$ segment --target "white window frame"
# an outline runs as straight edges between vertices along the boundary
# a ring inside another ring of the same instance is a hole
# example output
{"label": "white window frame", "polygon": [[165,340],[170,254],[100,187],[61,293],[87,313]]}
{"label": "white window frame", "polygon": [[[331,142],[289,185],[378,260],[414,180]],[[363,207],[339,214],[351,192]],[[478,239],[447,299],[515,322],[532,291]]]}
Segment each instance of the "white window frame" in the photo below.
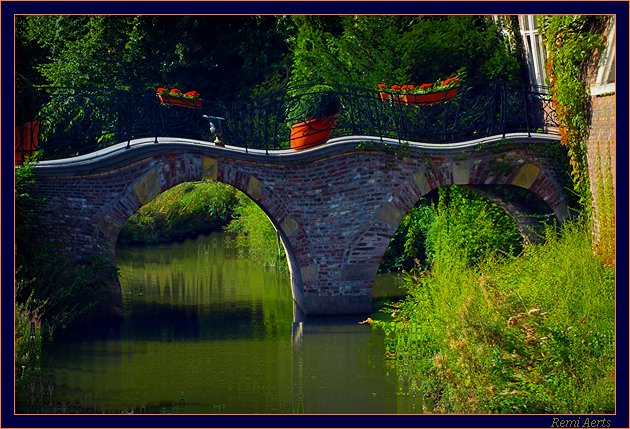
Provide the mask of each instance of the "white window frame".
{"label": "white window frame", "polygon": [[[599,61],[598,73],[594,84],[590,90],[591,95],[594,96],[616,92],[616,87],[615,82],[616,78],[615,63],[615,55],[616,47],[615,40],[616,34],[615,17],[613,16],[610,21],[610,27],[607,36],[607,44],[606,49]],[[615,71],[614,77],[611,80],[611,73]]]}
{"label": "white window frame", "polygon": [[545,87],[547,84],[547,74],[545,68],[547,53],[538,30],[537,19],[535,15],[519,15],[519,28],[523,43],[528,67],[530,83],[532,85]]}

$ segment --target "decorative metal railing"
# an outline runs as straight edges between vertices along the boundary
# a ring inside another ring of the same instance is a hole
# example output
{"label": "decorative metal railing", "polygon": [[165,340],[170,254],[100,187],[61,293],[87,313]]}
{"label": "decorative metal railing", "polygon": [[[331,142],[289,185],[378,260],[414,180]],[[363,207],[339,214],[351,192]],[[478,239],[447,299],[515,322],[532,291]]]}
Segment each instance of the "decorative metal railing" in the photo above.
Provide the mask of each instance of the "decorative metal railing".
{"label": "decorative metal railing", "polygon": [[154,93],[116,90],[42,87],[28,93],[21,92],[16,105],[16,152],[27,154],[36,147],[42,149],[44,159],[53,159],[83,154],[118,143],[144,137],[179,137],[210,141],[222,141],[226,144],[251,149],[275,150],[289,148],[291,125],[317,115],[311,109],[322,108],[323,95],[334,99],[337,109],[330,138],[353,135],[364,135],[393,138],[402,141],[417,141],[439,143],[455,142],[514,132],[541,133],[557,133],[557,118],[548,94],[541,90],[494,83],[479,87],[461,87],[455,97],[449,100],[417,105],[405,104],[393,95],[383,102],[376,90],[336,85],[306,85],[248,100],[226,102],[217,100],[203,99],[200,107],[189,108],[161,103]]}

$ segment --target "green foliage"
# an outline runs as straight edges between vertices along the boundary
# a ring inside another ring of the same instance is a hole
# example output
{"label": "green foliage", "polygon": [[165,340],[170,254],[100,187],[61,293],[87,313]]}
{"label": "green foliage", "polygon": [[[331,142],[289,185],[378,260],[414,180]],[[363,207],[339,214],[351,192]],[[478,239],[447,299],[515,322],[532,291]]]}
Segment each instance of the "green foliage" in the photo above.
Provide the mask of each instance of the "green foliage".
{"label": "green foliage", "polygon": [[233,211],[238,202],[236,189],[228,185],[214,181],[206,181],[195,183],[184,183],[176,186],[158,196],[146,205],[142,207],[124,224],[119,236],[119,244],[151,244],[183,240],[187,238],[222,230],[231,220],[233,216]]}
{"label": "green foliage", "polygon": [[[269,85],[279,89],[286,81],[286,56],[288,52],[284,39],[291,31],[283,17],[261,16],[25,16],[17,18],[18,49],[16,55],[22,73],[33,83],[48,83],[58,86],[87,86],[109,88],[153,89],[166,83],[196,90],[207,98],[233,98],[250,95],[253,89],[260,84],[259,93]],[[264,84],[269,75],[270,85]]]}
{"label": "green foliage", "polygon": [[516,255],[521,249],[521,239],[517,226],[510,216],[497,205],[476,194],[471,190],[464,187],[452,186],[439,189],[439,200],[437,211],[436,223],[429,231],[426,242],[430,243],[429,259],[440,260],[455,249],[460,252],[469,265],[473,265],[496,255]]}
{"label": "green foliage", "polygon": [[32,193],[35,182],[35,177],[32,170],[33,165],[39,158],[39,153],[36,153],[33,157],[28,157],[23,164],[15,168],[15,207],[16,259],[16,267],[26,264],[32,244],[32,240],[37,228],[36,220],[38,211],[40,210],[45,201]]}
{"label": "green foliage", "polygon": [[370,88],[379,82],[432,82],[439,77],[449,76],[459,69],[466,70],[471,82],[489,79],[516,80],[519,76],[519,64],[505,43],[498,28],[487,17],[461,16],[435,17],[428,16],[297,16],[292,18],[297,28],[297,35],[289,40],[293,55],[291,83],[295,85],[312,82],[338,83]]}
{"label": "green foliage", "polygon": [[596,215],[593,220],[596,224],[594,229],[597,231],[596,236],[595,249],[597,254],[601,257],[603,262],[607,265],[614,265],[616,257],[615,253],[616,247],[616,226],[615,203],[615,194],[613,172],[614,167],[610,151],[611,143],[607,148],[603,165],[600,155],[597,158],[595,168],[596,193],[597,197],[594,206]]}
{"label": "green foliage", "polygon": [[561,141],[567,148],[572,171],[573,184],[583,206],[590,208],[590,193],[586,154],[586,143],[589,131],[590,99],[585,82],[585,70],[595,52],[603,48],[603,38],[597,29],[602,21],[603,17],[574,15],[575,16],[545,16],[540,18],[541,28],[548,54],[546,67],[560,126]]}
{"label": "green foliage", "polygon": [[[39,143],[47,158],[74,156],[87,147],[98,148],[112,143],[113,130],[120,129],[120,105],[112,102],[111,89],[146,91],[150,100],[156,87],[166,85],[199,92],[204,99],[236,99],[283,89],[288,79],[288,50],[284,39],[291,30],[286,24],[288,18],[269,16],[32,16],[16,16],[16,60],[18,65],[17,84],[19,121],[24,122],[37,118],[41,122]],[[98,88],[100,92],[86,97],[73,94],[79,86],[84,96],[88,88]],[[91,130],[80,138],[68,138],[68,131]],[[38,98],[32,94],[44,92],[52,93]],[[43,90],[32,85],[48,85]]]}
{"label": "green foliage", "polygon": [[239,194],[239,204],[235,207],[233,220],[226,229],[227,232],[234,233],[236,237],[234,243],[236,247],[249,257],[269,267],[274,267],[278,269],[288,269],[285,252],[277,232],[273,225],[263,210],[252,200],[244,194]]}
{"label": "green foliage", "polygon": [[427,247],[431,248],[431,244],[426,242],[429,231],[435,221],[437,215],[435,207],[427,200],[421,200],[416,206],[411,208],[403,218],[389,245],[386,250],[380,265],[380,271],[397,271],[408,270],[417,265],[427,266],[429,262]]}
{"label": "green foliage", "polygon": [[286,257],[275,229],[262,209],[248,197],[231,186],[216,181],[205,181],[196,183],[185,183],[178,185],[163,193],[141,208],[124,224],[118,239],[120,244],[152,244],[179,241],[202,234],[224,230],[234,234],[235,238],[233,244],[244,253],[267,266],[273,266],[286,269]]}
{"label": "green foliage", "polygon": [[451,413],[614,413],[615,369],[614,353],[615,313],[614,297],[615,293],[614,270],[606,267],[593,255],[589,229],[577,223],[566,223],[560,235],[549,228],[544,245],[526,244],[523,255],[509,259],[487,259],[479,266],[469,267],[465,250],[455,247],[437,254],[431,271],[412,270],[407,277],[408,299],[391,307],[393,320],[373,322],[387,333],[387,348],[392,366],[398,373],[405,392],[418,398],[420,408],[428,412]]}
{"label": "green foliage", "polygon": [[455,185],[447,188],[440,188],[437,207],[428,200],[422,200],[406,214],[385,253],[381,266],[381,271],[392,270],[410,269],[417,265],[427,268],[443,253],[449,253],[456,247],[471,265],[498,254],[514,255],[520,252],[522,239],[514,220],[497,205],[467,188]]}
{"label": "green foliage", "polygon": [[18,412],[24,412],[23,407],[30,402],[32,405],[35,399],[31,393],[31,385],[40,379],[41,372],[42,333],[40,320],[37,306],[29,299],[23,304],[15,303],[15,378],[16,408]]}
{"label": "green foliage", "polygon": [[36,304],[47,333],[52,336],[53,332],[79,328],[87,322],[109,315],[112,292],[109,287],[116,278],[117,272],[111,261],[101,255],[94,255],[79,263],[62,254],[53,247],[40,245],[29,257],[27,263],[19,267],[16,274],[16,303],[27,303],[29,299]]}

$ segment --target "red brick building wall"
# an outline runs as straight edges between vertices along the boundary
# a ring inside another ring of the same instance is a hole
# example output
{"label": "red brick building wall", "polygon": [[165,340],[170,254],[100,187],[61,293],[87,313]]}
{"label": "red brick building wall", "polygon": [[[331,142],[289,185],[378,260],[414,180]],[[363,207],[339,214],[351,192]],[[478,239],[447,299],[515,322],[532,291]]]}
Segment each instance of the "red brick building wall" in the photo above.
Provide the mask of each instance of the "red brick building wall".
{"label": "red brick building wall", "polygon": [[616,139],[615,134],[616,118],[615,107],[617,98],[613,95],[592,96],[592,119],[590,133],[587,145],[587,158],[591,190],[593,211],[593,233],[597,252],[604,257],[605,261],[614,260],[615,244],[616,161]]}
{"label": "red brick building wall", "polygon": [[590,69],[588,82],[591,92],[591,124],[587,146],[587,160],[591,191],[593,212],[593,238],[596,252],[601,256],[605,263],[613,263],[615,259],[616,182],[616,98],[614,81],[615,37],[615,30],[613,18],[609,18],[604,31],[608,46],[598,54],[597,60]]}

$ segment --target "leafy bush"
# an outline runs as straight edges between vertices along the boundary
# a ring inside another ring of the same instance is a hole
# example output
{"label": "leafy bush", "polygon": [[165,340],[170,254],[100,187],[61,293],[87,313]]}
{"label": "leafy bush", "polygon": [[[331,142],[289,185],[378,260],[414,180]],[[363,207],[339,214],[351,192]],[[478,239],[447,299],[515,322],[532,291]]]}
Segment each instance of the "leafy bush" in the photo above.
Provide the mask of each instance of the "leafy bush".
{"label": "leafy bush", "polygon": [[291,85],[309,83],[336,83],[369,88],[380,82],[431,82],[441,76],[448,76],[460,69],[467,71],[471,81],[494,80],[517,81],[519,77],[519,62],[503,37],[499,29],[489,17],[477,16],[292,16],[293,22],[298,32],[288,40],[293,54],[291,68]]}
{"label": "leafy bush", "polygon": [[520,253],[522,239],[514,220],[497,205],[467,188],[455,185],[438,189],[438,204],[436,205],[428,198],[422,200],[406,214],[386,251],[380,269],[386,271],[408,270],[417,265],[428,268],[440,252],[450,252],[453,247],[463,253],[471,265],[497,253],[511,255]]}

